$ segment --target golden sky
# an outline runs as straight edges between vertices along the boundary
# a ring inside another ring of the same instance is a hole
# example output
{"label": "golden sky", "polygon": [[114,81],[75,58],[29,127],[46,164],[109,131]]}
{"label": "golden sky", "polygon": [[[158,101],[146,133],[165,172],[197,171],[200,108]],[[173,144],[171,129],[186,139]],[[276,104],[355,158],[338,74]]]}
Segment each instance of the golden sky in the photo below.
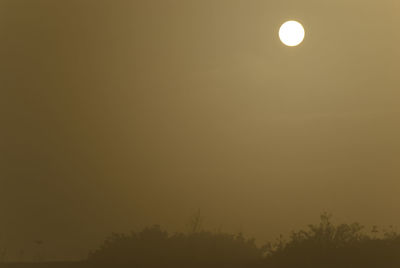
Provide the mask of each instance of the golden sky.
{"label": "golden sky", "polygon": [[[262,242],[317,220],[322,211],[330,211],[340,220],[382,225],[399,224],[400,127],[399,120],[400,4],[395,0],[292,0],[125,0],[0,0],[0,226],[2,241],[10,246],[10,258],[16,258],[19,249],[25,249],[27,260],[32,256],[34,239],[43,239],[46,258],[80,258],[113,231],[126,231],[157,223],[172,231],[183,230],[191,214],[201,208],[207,228],[246,233]],[[306,38],[299,47],[287,48],[279,41],[278,32],[281,23],[293,19],[300,21],[306,29]]]}

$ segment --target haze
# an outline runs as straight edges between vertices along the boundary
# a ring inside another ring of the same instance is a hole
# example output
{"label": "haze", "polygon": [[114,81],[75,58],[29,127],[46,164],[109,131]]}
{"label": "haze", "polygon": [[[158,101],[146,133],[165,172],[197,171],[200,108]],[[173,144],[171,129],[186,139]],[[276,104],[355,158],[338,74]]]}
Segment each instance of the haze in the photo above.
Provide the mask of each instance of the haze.
{"label": "haze", "polygon": [[[394,0],[371,1],[345,0],[262,1],[214,0],[197,1],[171,0],[100,1],[96,0],[0,0],[0,231],[0,242],[9,248],[9,259],[16,258],[22,249],[28,254],[35,250],[34,240],[43,240],[43,254],[48,259],[76,259],[84,256],[113,231],[124,232],[157,223],[172,231],[183,230],[190,216],[200,208],[206,228],[242,232],[262,242],[314,221],[322,211],[332,212],[336,219],[383,225],[400,223],[398,212],[400,181],[399,69],[400,51],[400,3]],[[285,47],[279,40],[278,31],[281,24],[290,19],[298,20],[306,27],[307,37],[298,48]]]}

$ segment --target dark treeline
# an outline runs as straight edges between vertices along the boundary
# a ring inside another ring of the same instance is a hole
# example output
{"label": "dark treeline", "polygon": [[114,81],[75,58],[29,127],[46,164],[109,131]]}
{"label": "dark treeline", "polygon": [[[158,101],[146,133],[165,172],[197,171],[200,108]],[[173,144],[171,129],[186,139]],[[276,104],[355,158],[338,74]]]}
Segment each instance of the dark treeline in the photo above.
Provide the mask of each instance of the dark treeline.
{"label": "dark treeline", "polygon": [[[74,264],[62,264],[71,267],[170,267],[241,267],[290,268],[294,267],[303,268],[333,267],[347,268],[364,268],[377,267],[381,268],[400,267],[400,235],[393,231],[393,229],[381,231],[374,227],[369,233],[359,223],[334,225],[328,214],[323,214],[319,223],[309,225],[307,229],[294,232],[286,239],[280,238],[275,242],[261,246],[257,246],[254,239],[245,238],[242,234],[230,234],[218,231],[212,232],[203,230],[197,217],[191,224],[190,232],[182,233],[176,233],[170,234],[157,225],[131,234],[113,234],[96,250],[90,253],[87,260]],[[31,267],[65,267],[54,264],[47,264],[47,266],[28,266]],[[13,267],[28,267],[26,266],[9,266]]]}
{"label": "dark treeline", "polygon": [[127,235],[114,234],[105,242],[101,248],[90,254],[89,259],[91,261],[101,263],[138,263],[142,264],[147,263],[154,264],[158,263],[189,264],[208,263],[206,264],[216,263],[220,264],[227,263],[247,263],[263,259],[263,250],[255,245],[254,239],[245,239],[242,234],[235,235],[219,232],[215,232],[201,231],[187,234],[181,233],[177,233],[170,235],[165,231],[161,230],[159,226],[153,226],[138,233],[134,233]]}
{"label": "dark treeline", "polygon": [[400,235],[395,232],[392,228],[388,230],[379,231],[377,227],[373,227],[371,231],[366,232],[363,226],[357,223],[333,225],[328,214],[322,214],[320,223],[316,225],[309,225],[307,230],[303,230],[292,233],[288,240],[279,239],[276,243],[268,244],[264,247],[266,255],[263,261],[266,267],[333,267],[361,267],[365,268],[374,267],[386,268],[389,267],[400,267]]}
{"label": "dark treeline", "polygon": [[219,232],[212,232],[201,230],[195,220],[192,224],[194,228],[188,233],[181,233],[169,234],[158,226],[147,228],[140,232],[134,232],[128,235],[114,234],[108,238],[100,248],[90,254],[88,259],[89,263],[118,264],[137,264],[141,266],[219,266],[241,266],[283,267],[364,267],[400,267],[400,236],[392,230],[382,232],[375,227],[368,232],[359,223],[334,225],[329,214],[321,214],[321,219],[319,223],[309,225],[307,229],[294,232],[286,239],[280,238],[275,243],[269,243],[263,246],[257,246],[254,239],[247,239],[240,233],[236,235]]}

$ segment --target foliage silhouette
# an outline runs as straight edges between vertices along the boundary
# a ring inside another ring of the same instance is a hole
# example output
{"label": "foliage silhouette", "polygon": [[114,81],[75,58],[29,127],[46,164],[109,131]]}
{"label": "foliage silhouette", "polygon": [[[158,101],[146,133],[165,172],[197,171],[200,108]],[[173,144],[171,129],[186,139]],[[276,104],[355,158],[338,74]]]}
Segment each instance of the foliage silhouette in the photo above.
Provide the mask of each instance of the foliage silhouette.
{"label": "foliage silhouette", "polygon": [[336,225],[332,224],[330,214],[323,213],[319,225],[309,225],[307,230],[303,230],[292,233],[288,241],[280,239],[275,243],[270,243],[263,247],[267,253],[265,263],[267,267],[361,267],[365,268],[374,267],[400,267],[400,236],[392,230],[384,232],[380,238],[377,234],[379,232],[375,226],[371,232],[372,236],[364,232],[364,227],[357,223]]}
{"label": "foliage silhouette", "polygon": [[143,264],[170,263],[237,263],[249,262],[262,259],[263,254],[262,249],[257,247],[254,240],[244,238],[242,234],[234,235],[220,232],[216,233],[204,231],[192,232],[187,234],[181,233],[177,233],[170,235],[156,224],[155,226],[145,229],[137,233],[134,232],[129,235],[118,234],[114,234],[108,238],[100,248],[89,255],[89,260],[93,262],[110,263],[139,263]]}
{"label": "foliage silhouette", "polygon": [[392,227],[387,230],[379,230],[375,225],[368,233],[364,227],[357,223],[336,225],[331,222],[331,215],[326,213],[322,214],[319,224],[310,224],[307,229],[294,232],[285,240],[281,235],[275,243],[270,243],[258,248],[253,239],[247,239],[240,233],[235,235],[222,232],[213,232],[205,231],[201,228],[202,218],[199,212],[193,216],[188,226],[188,232],[169,234],[157,225],[129,234],[113,234],[102,244],[100,248],[89,254],[88,259],[84,262],[51,264],[40,266],[26,265],[17,265],[9,267],[79,267],[85,268],[98,267],[216,267],[280,268],[348,268],[389,268],[400,267],[400,236]]}

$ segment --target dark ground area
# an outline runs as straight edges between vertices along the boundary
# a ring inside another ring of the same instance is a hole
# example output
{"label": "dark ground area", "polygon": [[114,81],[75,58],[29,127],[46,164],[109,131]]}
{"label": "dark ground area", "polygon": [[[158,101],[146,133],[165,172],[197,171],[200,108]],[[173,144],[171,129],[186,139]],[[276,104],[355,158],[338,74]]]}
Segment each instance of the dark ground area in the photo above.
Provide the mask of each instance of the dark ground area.
{"label": "dark ground area", "polygon": [[71,267],[82,268],[87,267],[87,265],[79,262],[50,262],[48,263],[13,263],[1,264],[0,268],[1,267],[8,268],[56,268],[64,268]]}
{"label": "dark ground area", "polygon": [[176,233],[170,234],[157,225],[146,228],[139,232],[133,232],[129,234],[119,234],[115,233],[108,237],[100,247],[89,254],[86,260],[79,262],[19,263],[2,264],[1,267],[10,268],[79,268],[112,267],[175,268],[179,267],[194,268],[318,268],[389,268],[400,267],[400,235],[392,229],[381,229],[374,227],[369,232],[361,225],[357,223],[336,225],[331,222],[330,215],[322,214],[320,224],[310,224],[306,230],[292,232],[288,238],[281,237],[272,243],[268,243],[263,246],[258,246],[253,239],[244,237],[242,233],[232,234],[221,232],[213,232],[202,230],[198,219],[193,221],[191,230],[186,233]]}
{"label": "dark ground area", "polygon": [[81,262],[51,262],[47,263],[18,263],[0,264],[0,267],[9,268],[71,268],[94,268],[98,267],[102,268],[111,267],[109,268],[116,267],[120,268],[137,267],[151,267],[158,268],[165,267],[169,268],[188,267],[201,268],[212,267],[225,268],[231,267],[235,268],[256,267],[260,267],[260,265],[248,264],[247,265],[243,264],[237,265],[239,264],[203,264],[189,265],[185,264],[167,265],[169,264],[161,265],[156,265],[148,266],[150,265],[126,264],[97,264]]}

